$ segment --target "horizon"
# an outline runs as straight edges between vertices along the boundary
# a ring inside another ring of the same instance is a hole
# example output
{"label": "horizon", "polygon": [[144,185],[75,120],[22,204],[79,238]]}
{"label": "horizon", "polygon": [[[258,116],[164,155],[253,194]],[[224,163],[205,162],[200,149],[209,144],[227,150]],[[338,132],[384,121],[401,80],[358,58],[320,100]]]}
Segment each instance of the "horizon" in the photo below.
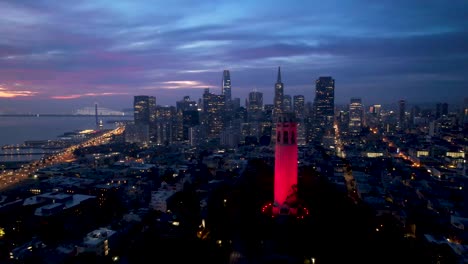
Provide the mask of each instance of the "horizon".
{"label": "horizon", "polygon": [[[6,116],[10,115],[13,116],[17,115],[19,116],[23,115],[27,116],[32,115],[54,115],[61,116],[59,115],[69,116],[73,115],[82,116],[94,116],[94,114],[87,115],[83,114],[78,114],[74,113],[78,110],[91,107],[93,108],[95,107],[94,103],[91,105],[81,105],[77,107],[79,108],[68,109],[68,112],[59,113],[49,112],[25,111],[16,111],[18,112],[10,111],[0,111],[0,116]],[[406,101],[406,106],[409,107],[415,106],[424,107],[423,109],[430,109],[435,110],[437,103],[447,103],[449,111],[458,111],[463,109],[465,102],[466,98],[458,100],[459,102],[442,101],[440,100],[421,102],[412,102]],[[398,102],[382,103],[377,102],[371,103],[365,103],[364,98],[358,97],[363,100],[362,104],[366,112],[370,106],[377,105],[381,105],[383,110],[394,110],[398,109]],[[132,103],[127,106],[129,107],[114,108],[110,108],[106,106],[97,106],[107,109],[105,110],[119,111],[125,113],[133,112],[133,96],[132,98]],[[349,101],[347,102],[335,102],[334,104],[336,108],[348,107]],[[176,100],[174,103],[165,105],[157,104],[157,106],[176,106]],[[241,97],[241,107],[245,107],[245,105]],[[101,115],[98,116],[121,116],[119,115]],[[197,99],[191,98],[191,100],[198,101],[198,97]],[[406,109],[408,113],[411,109]],[[180,97],[177,101],[182,100]],[[127,117],[130,115],[124,115]]]}
{"label": "horizon", "polygon": [[446,102],[450,105],[461,104],[468,95],[468,59],[467,1],[455,0],[448,3],[434,0],[426,1],[378,1],[358,0],[351,3],[344,1],[296,1],[292,4],[278,1],[199,1],[195,3],[183,0],[167,3],[120,1],[116,3],[105,0],[62,3],[44,0],[34,1],[20,1],[8,0],[0,3],[5,15],[0,18],[0,31],[4,37],[0,41],[0,112],[26,112],[49,113],[70,111],[96,103],[110,109],[133,107],[133,97],[137,95],[155,96],[157,105],[173,105],[187,95],[193,100],[200,99],[205,88],[220,95],[223,70],[230,70],[233,98],[240,98],[242,106],[248,93],[254,90],[264,93],[264,104],[272,103],[277,67],[281,67],[285,95],[305,95],[306,101],[313,101],[315,94],[315,80],[321,76],[331,76],[336,80],[335,93],[336,104],[345,104],[353,97],[361,97],[364,104],[393,104],[403,98],[409,103]]}

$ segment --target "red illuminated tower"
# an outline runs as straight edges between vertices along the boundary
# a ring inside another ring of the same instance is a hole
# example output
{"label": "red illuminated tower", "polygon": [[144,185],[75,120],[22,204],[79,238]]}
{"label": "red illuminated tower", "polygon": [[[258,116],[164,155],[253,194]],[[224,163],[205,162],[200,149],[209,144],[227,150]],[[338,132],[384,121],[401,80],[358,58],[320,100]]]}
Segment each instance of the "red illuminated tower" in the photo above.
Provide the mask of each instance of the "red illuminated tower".
{"label": "red illuminated tower", "polygon": [[[295,114],[291,112],[280,111],[277,115],[274,115],[276,122],[276,126],[272,130],[272,141],[275,145],[274,185],[274,193],[273,202],[269,202],[261,208],[262,213],[273,217],[281,215],[291,215],[298,219],[305,219],[309,214],[308,209],[304,206],[302,201],[298,197],[297,193],[298,179],[298,156],[297,133],[297,124]],[[278,72],[278,78],[280,83],[280,72]]]}
{"label": "red illuminated tower", "polygon": [[298,170],[298,157],[297,134],[297,124],[293,113],[282,113],[277,117],[276,131],[275,154],[274,187],[274,199],[273,214],[295,214],[295,209],[293,206],[296,201]]}

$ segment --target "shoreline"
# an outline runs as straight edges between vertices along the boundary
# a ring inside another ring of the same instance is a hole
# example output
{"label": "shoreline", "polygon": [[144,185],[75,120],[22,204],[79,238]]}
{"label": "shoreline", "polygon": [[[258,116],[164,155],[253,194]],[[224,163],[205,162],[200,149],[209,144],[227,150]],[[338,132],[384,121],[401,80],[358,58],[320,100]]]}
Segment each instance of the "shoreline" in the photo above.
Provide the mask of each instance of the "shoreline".
{"label": "shoreline", "polygon": [[41,114],[37,115],[29,114],[8,114],[2,113],[0,116],[0,148],[15,148],[44,145],[61,146],[61,144],[56,144],[63,136],[68,137],[74,132],[83,130],[112,129],[123,124],[133,121],[133,116],[109,115],[99,115],[98,117],[102,123],[96,125],[95,116],[87,115],[76,115],[59,113],[53,114]]}

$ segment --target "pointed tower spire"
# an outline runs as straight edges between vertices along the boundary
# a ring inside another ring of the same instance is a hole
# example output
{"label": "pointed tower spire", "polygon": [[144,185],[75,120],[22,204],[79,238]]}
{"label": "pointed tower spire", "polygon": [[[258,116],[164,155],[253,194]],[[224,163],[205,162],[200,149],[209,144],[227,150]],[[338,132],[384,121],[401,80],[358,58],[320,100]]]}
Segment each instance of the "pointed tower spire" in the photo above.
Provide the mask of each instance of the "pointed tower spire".
{"label": "pointed tower spire", "polygon": [[277,83],[281,83],[281,71],[279,66],[278,69]]}

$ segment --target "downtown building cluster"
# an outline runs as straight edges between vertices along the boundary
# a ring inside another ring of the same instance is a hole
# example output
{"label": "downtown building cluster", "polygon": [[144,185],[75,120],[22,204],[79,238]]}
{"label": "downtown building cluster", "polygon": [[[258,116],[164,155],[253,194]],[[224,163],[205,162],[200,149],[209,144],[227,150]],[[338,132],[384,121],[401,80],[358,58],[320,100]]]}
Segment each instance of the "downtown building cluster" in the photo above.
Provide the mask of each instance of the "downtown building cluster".
{"label": "downtown building cluster", "polygon": [[277,79],[274,85],[274,99],[272,104],[265,104],[263,98],[263,93],[256,90],[250,92],[245,100],[245,107],[241,107],[241,98],[232,98],[232,91],[230,74],[229,70],[224,70],[222,77],[221,94],[212,93],[209,88],[205,89],[201,98],[196,101],[187,96],[176,102],[176,106],[157,106],[156,97],[147,95],[134,96],[134,123],[126,126],[126,141],[132,143],[154,144],[163,145],[178,142],[188,143],[193,146],[209,143],[231,147],[254,144],[267,145],[275,142],[275,124],[279,115],[283,113],[293,113],[298,123],[298,145],[313,143],[331,146],[334,140],[334,98],[335,80],[331,77],[319,77],[315,84],[315,98],[313,102],[305,102],[305,95],[293,95],[285,94],[284,85],[282,81],[280,68],[278,68]]}

